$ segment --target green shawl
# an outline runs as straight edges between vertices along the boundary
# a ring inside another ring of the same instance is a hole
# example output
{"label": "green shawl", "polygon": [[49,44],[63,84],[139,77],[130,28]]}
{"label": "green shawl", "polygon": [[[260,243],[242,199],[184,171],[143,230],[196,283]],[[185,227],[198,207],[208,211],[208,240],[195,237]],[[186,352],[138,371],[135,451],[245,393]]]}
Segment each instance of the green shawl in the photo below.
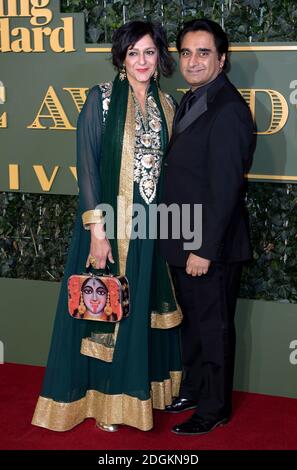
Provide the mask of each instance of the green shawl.
{"label": "green shawl", "polygon": [[[132,212],[126,211],[126,219],[120,207],[118,209],[118,196],[122,196],[128,204],[133,204],[133,177],[135,133],[135,111],[131,91],[128,80],[121,81],[117,75],[113,83],[111,98],[104,128],[102,147],[100,172],[101,176],[101,202],[109,204],[114,208],[114,213],[119,215],[115,217],[114,226],[116,235],[119,226],[126,226],[132,220]],[[153,264],[153,275],[151,293],[151,326],[157,328],[170,328],[179,324],[182,318],[180,310],[176,302],[170,274],[166,263],[159,253],[157,241],[155,245]],[[124,273],[129,249],[129,239],[119,239],[115,236],[114,239],[110,239],[115,264],[110,267],[114,274]],[[162,121],[161,140],[161,147],[164,151],[168,143],[169,137],[164,110],[165,103],[167,99],[159,89],[155,81],[151,79],[150,90],[158,106]],[[162,177],[162,168],[159,180],[157,195],[157,203],[161,191]]]}

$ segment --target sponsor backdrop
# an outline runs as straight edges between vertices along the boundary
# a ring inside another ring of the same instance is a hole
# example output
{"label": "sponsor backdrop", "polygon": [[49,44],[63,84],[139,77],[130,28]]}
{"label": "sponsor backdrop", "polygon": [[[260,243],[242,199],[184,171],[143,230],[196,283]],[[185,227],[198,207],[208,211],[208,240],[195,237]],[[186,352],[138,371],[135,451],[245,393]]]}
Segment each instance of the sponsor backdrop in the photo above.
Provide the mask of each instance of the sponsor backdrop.
{"label": "sponsor backdrop", "polygon": [[[110,46],[84,44],[84,14],[61,14],[58,0],[0,0],[0,191],[9,191],[60,194],[76,194],[75,141],[76,121],[90,87],[99,82],[111,80],[115,74],[110,61]],[[246,44],[232,45],[230,77],[248,103],[257,123],[258,140],[254,163],[248,178],[252,180],[290,182],[297,181],[296,137],[297,121],[297,43],[260,43]],[[297,397],[297,338],[292,337],[292,332],[297,331],[296,306],[282,303],[241,300],[239,304],[237,315],[238,341],[237,364],[235,385],[237,389]],[[1,278],[0,283],[1,295],[0,332],[0,360],[41,365],[45,364],[59,287],[58,283]],[[179,101],[187,86],[177,71],[173,78],[162,81],[162,87]]]}

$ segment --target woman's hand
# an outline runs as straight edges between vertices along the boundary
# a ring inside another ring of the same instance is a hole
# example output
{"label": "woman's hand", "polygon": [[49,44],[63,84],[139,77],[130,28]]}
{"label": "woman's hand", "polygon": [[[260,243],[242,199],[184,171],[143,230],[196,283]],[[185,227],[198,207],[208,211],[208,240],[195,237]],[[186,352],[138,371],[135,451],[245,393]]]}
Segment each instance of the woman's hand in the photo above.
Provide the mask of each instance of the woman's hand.
{"label": "woman's hand", "polygon": [[[104,224],[92,223],[94,224],[90,224],[91,238],[90,251],[86,263],[87,268],[91,265],[96,269],[104,269],[106,266],[107,258],[109,262],[114,263],[111,247],[110,243],[106,236],[104,228]],[[96,258],[96,262],[91,263],[92,258]]]}

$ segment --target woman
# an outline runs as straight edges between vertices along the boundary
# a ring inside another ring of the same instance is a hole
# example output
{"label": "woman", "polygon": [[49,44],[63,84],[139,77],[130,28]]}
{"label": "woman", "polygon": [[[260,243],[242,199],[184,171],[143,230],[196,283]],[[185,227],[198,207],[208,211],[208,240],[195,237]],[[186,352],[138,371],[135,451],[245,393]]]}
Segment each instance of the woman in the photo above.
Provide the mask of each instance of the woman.
{"label": "woman", "polygon": [[[166,38],[161,27],[140,21],[124,24],[114,35],[112,51],[113,63],[119,72],[113,83],[105,83],[91,88],[78,120],[77,141],[77,163],[79,194],[79,209],[62,284],[51,348],[43,388],[36,407],[32,424],[58,431],[68,430],[89,417],[95,418],[98,427],[106,431],[116,431],[118,424],[126,424],[146,431],[153,427],[152,408],[164,409],[178,393],[181,374],[177,325],[181,322],[181,313],[175,302],[166,264],[158,255],[155,239],[131,236],[107,239],[101,210],[95,207],[100,203],[109,204],[114,210],[116,231],[132,223],[133,209],[123,211],[117,202],[124,200],[127,208],[129,203],[140,204],[148,222],[149,206],[158,201],[162,157],[168,141],[174,113],[174,105],[171,98],[160,91],[157,84],[158,69],[165,75],[171,75],[173,68],[173,60],[168,52]],[[84,267],[104,268],[107,260],[115,273],[125,273],[130,283],[131,311],[127,319],[115,324],[74,319],[67,315],[66,282],[69,275],[81,272]]]}

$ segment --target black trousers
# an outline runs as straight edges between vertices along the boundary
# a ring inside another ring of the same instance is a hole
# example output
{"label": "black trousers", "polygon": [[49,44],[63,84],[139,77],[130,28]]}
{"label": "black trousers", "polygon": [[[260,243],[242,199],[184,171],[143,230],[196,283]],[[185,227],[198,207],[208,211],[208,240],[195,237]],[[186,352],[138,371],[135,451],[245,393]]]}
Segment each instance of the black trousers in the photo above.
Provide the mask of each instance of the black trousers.
{"label": "black trousers", "polygon": [[182,353],[184,373],[180,393],[180,397],[197,400],[198,404],[196,413],[206,419],[214,419],[231,416],[232,407],[232,397],[235,351],[235,332],[234,317],[242,270],[242,262],[228,264],[212,262],[206,275],[193,277],[187,274],[184,268],[171,266],[172,274],[176,289],[177,299],[182,309],[184,317],[181,330]]}

